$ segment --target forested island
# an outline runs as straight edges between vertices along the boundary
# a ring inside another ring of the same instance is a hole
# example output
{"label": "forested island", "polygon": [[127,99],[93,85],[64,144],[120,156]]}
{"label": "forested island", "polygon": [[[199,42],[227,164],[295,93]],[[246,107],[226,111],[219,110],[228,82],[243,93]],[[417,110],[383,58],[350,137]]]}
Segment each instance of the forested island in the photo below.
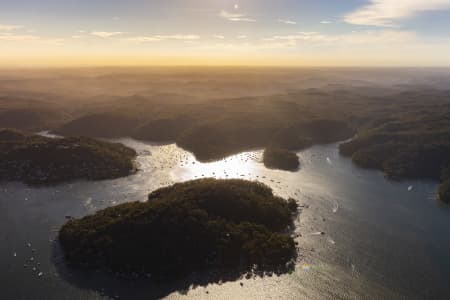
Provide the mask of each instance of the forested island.
{"label": "forested island", "polygon": [[265,149],[263,155],[263,159],[264,165],[268,168],[275,169],[279,169],[289,171],[295,171],[299,169],[300,164],[298,156],[293,152],[279,148],[269,147]]}
{"label": "forested island", "polygon": [[121,144],[101,141],[83,137],[59,138],[55,139],[15,130],[6,130],[0,130],[0,181],[21,181],[28,184],[51,184],[80,179],[94,180],[111,179],[129,175],[135,170],[134,161],[136,155],[135,151]]}
{"label": "forested island", "polygon": [[139,274],[158,279],[171,280],[188,274],[193,271],[212,269],[233,269],[243,273],[252,272],[281,272],[292,263],[296,256],[295,242],[288,232],[293,227],[293,218],[297,211],[297,202],[292,199],[286,200],[274,195],[269,187],[261,183],[239,180],[200,179],[177,184],[154,191],[149,196],[147,202],[135,202],[123,204],[102,210],[93,215],[78,219],[69,220],[60,230],[59,237],[66,259],[71,265],[89,269],[101,269],[126,274]]}

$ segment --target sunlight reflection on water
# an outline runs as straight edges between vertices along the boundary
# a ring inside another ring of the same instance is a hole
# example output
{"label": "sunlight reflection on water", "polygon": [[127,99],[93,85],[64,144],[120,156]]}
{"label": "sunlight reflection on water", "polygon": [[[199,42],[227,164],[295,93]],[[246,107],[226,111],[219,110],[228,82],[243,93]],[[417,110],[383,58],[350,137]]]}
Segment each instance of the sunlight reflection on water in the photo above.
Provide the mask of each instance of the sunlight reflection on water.
{"label": "sunlight reflection on water", "polygon": [[[362,298],[368,295],[372,298],[394,299],[400,296],[423,298],[429,292],[419,290],[420,282],[429,287],[434,295],[441,296],[447,292],[445,266],[445,260],[450,249],[450,242],[443,231],[450,226],[450,211],[433,203],[437,184],[419,181],[389,182],[380,173],[358,169],[347,159],[339,156],[336,145],[316,146],[298,153],[301,163],[300,171],[288,172],[266,169],[261,162],[262,150],[246,152],[212,163],[199,163],[193,155],[174,145],[152,145],[129,139],[119,139],[124,143],[136,149],[139,155],[137,159],[139,172],[129,177],[99,182],[77,182],[50,188],[32,189],[16,183],[0,184],[0,224],[4,230],[0,234],[5,244],[0,250],[0,262],[7,270],[7,276],[0,275],[6,297],[19,293],[25,298],[60,299],[69,297],[75,299],[104,299],[100,292],[70,284],[59,276],[50,258],[51,246],[48,241],[54,238],[66,215],[79,217],[109,206],[130,201],[146,201],[149,191],[181,181],[207,177],[257,180],[271,186],[277,195],[296,198],[302,210],[297,220],[294,234],[299,245],[299,259],[294,273],[277,277],[253,278],[193,288],[183,293],[175,292],[168,294],[168,299],[311,299]],[[26,242],[32,240],[41,253],[44,276],[39,281],[24,270],[21,263],[16,264],[10,258],[14,252],[19,257]],[[151,294],[153,287],[136,287],[121,283],[110,288],[125,297],[131,293]],[[19,291],[11,289],[18,281],[26,288]],[[434,273],[437,267],[443,271]],[[425,280],[423,274],[429,275]]]}

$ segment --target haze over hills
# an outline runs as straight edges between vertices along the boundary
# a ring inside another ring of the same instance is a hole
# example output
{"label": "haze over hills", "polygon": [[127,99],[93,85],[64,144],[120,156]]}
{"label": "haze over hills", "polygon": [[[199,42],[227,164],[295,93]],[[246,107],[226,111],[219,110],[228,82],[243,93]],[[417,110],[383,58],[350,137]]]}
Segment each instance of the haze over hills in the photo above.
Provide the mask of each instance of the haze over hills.
{"label": "haze over hills", "polygon": [[[314,144],[336,142],[351,138],[357,132],[359,137],[351,144],[356,144],[364,137],[378,137],[349,151],[350,144],[341,146],[343,154],[352,155],[360,166],[383,169],[396,177],[422,177],[443,180],[444,169],[449,168],[450,112],[449,91],[450,73],[447,69],[343,69],[219,68],[188,68],[144,69],[120,68],[115,69],[64,69],[47,71],[29,70],[20,74],[2,72],[0,84],[0,116],[0,126],[37,131],[50,130],[62,135],[100,137],[134,137],[141,140],[160,142],[174,142],[193,153],[201,160],[216,160],[242,151],[273,146],[294,150],[299,150]],[[381,158],[379,151],[399,159],[389,162],[362,162],[363,153]],[[434,165],[428,172],[414,164],[419,161]],[[437,147],[441,150],[418,150],[417,140],[423,146]],[[411,165],[400,171],[399,160],[407,159]],[[401,151],[414,152],[413,157],[407,158]],[[390,143],[390,150],[386,150],[386,143]]]}

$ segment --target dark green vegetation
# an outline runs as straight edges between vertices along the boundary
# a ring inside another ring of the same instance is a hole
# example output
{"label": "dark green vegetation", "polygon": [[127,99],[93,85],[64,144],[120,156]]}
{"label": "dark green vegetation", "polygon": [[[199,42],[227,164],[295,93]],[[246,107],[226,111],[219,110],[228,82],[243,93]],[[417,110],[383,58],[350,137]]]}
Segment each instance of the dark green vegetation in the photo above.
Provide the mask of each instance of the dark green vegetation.
{"label": "dark green vegetation", "polygon": [[150,121],[140,126],[133,130],[132,137],[140,140],[144,140],[158,142],[171,142],[176,141],[181,134],[183,132],[195,122],[189,118],[181,117],[171,119],[159,119]]}
{"label": "dark green vegetation", "polygon": [[114,138],[127,136],[138,124],[136,120],[130,117],[124,116],[120,114],[95,114],[91,115],[86,115],[75,120],[68,122],[54,132],[66,136],[78,136],[81,132],[83,136],[92,137]]}
{"label": "dark green vegetation", "polygon": [[[110,137],[131,136],[138,139],[156,142],[175,142],[180,146],[194,153],[197,159],[201,161],[217,160],[247,150],[272,146],[294,150],[302,149],[318,143],[330,143],[349,138],[355,133],[345,122],[316,119],[311,121],[270,120],[274,117],[270,111],[261,116],[243,115],[236,115],[232,112],[228,112],[225,118],[212,111],[205,115],[201,112],[194,112],[193,115],[184,117],[180,115],[172,118],[156,119],[146,122],[142,120],[132,120],[129,116],[105,115],[88,115],[72,121],[57,129],[56,133],[67,136],[74,135],[83,135],[95,137]],[[225,112],[225,108],[217,112]],[[202,110],[200,106],[194,108]],[[175,107],[175,109],[182,109],[182,107]],[[200,117],[195,115],[202,113]]]}
{"label": "dark green vegetation", "polygon": [[316,144],[323,144],[332,143],[348,139],[355,134],[355,130],[349,127],[349,125],[345,120],[340,121],[332,120],[319,119],[307,122],[299,122],[291,124],[277,131],[271,139],[271,145],[279,148],[291,150],[300,150]]}
{"label": "dark green vegetation", "polygon": [[441,185],[439,189],[439,198],[443,201],[450,204],[450,180],[448,180],[441,184]]}
{"label": "dark green vegetation", "polygon": [[274,196],[270,188],[260,183],[241,180],[226,180],[202,179],[178,184],[157,190],[150,194],[147,202],[134,202],[111,207],[81,219],[68,221],[60,230],[60,239],[67,261],[74,265],[90,268],[110,270],[127,274],[131,272],[142,274],[152,273],[152,277],[170,279],[188,274],[192,271],[213,268],[237,269],[244,273],[251,271],[283,271],[296,256],[296,250],[294,240],[284,232],[292,226],[292,219],[298,207],[294,199],[287,200]]}
{"label": "dark green vegetation", "polygon": [[[0,128],[13,128],[27,130],[32,130],[38,128],[52,128],[53,126],[57,126],[60,122],[64,121],[64,115],[54,111],[46,110],[42,110],[38,108],[34,109],[26,108],[14,108],[14,109],[2,111],[0,108]],[[0,104],[2,100],[0,96]],[[15,101],[16,99],[11,100]]]}
{"label": "dark green vegetation", "polygon": [[78,179],[87,179],[91,180],[110,179],[129,175],[134,169],[134,159],[136,155],[135,151],[120,144],[116,144],[85,138],[74,138],[54,139],[12,130],[0,130],[0,180],[22,181],[28,184],[49,184]]}
{"label": "dark green vegetation", "polygon": [[102,137],[129,136],[144,140],[160,142],[174,142],[193,153],[201,161],[216,160],[238,152],[260,148],[274,147],[294,151],[317,144],[342,141],[358,135],[356,139],[341,146],[341,153],[351,157],[360,166],[383,170],[392,178],[427,178],[444,181],[445,170],[449,170],[450,110],[450,77],[448,70],[414,69],[270,69],[233,68],[128,69],[110,69],[54,71],[42,74],[38,71],[18,72],[0,73],[0,95],[0,127],[2,120],[10,127],[38,130],[51,129],[69,136],[98,136]]}
{"label": "dark green vegetation", "polygon": [[[450,115],[449,106],[438,108],[416,111],[410,110],[380,124],[373,124],[368,128],[361,131],[357,138],[340,146],[340,151],[343,155],[351,156],[354,162],[362,167],[383,170],[389,178],[400,179],[409,179],[426,178],[443,181],[449,178],[448,171],[450,167]],[[445,191],[445,187],[441,188],[441,196]]]}
{"label": "dark green vegetation", "polygon": [[265,166],[269,168],[285,170],[290,171],[294,171],[298,169],[300,164],[298,156],[294,153],[284,149],[270,147],[265,149],[263,156],[263,161]]}
{"label": "dark green vegetation", "polygon": [[343,121],[328,121],[319,119],[307,122],[303,122],[271,119],[277,116],[267,111],[267,115],[255,116],[250,115],[241,117],[231,115],[225,120],[212,122],[192,127],[182,133],[176,141],[178,145],[193,152],[199,160],[207,161],[222,158],[226,156],[247,150],[272,146],[293,150],[297,150],[305,148],[317,143],[325,143],[336,142],[350,137],[355,133]]}

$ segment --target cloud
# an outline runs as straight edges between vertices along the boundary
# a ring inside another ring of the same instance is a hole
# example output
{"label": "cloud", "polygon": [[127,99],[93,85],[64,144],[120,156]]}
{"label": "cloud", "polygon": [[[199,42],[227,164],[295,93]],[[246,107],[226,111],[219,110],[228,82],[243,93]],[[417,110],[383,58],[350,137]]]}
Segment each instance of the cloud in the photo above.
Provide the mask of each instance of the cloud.
{"label": "cloud", "polygon": [[142,36],[132,37],[122,40],[126,41],[138,43],[157,42],[168,40],[190,41],[194,41],[200,39],[200,35],[186,34],[176,34],[172,35],[162,35]]}
{"label": "cloud", "polygon": [[238,13],[231,13],[224,10],[222,10],[219,14],[219,16],[229,21],[238,22],[256,22],[256,20],[248,17],[247,15]]}
{"label": "cloud", "polygon": [[369,4],[358,9],[345,16],[344,19],[347,23],[358,25],[369,25],[376,26],[393,27],[397,25],[394,21],[401,19],[412,17],[422,12],[438,10],[450,9],[450,0],[370,0]]}
{"label": "cloud", "polygon": [[262,57],[266,63],[272,57],[289,64],[295,64],[292,59],[296,58],[311,65],[339,65],[343,66],[354,65],[390,66],[397,65],[435,65],[445,60],[444,64],[450,62],[448,51],[450,47],[450,40],[430,39],[422,40],[421,36],[413,32],[391,29],[378,29],[367,31],[359,31],[336,34],[320,32],[298,32],[291,35],[276,35],[261,39],[235,40],[231,39],[227,42],[217,41],[217,43],[209,41],[200,42],[190,47],[183,48],[187,53],[190,51],[197,55],[204,52],[207,56],[222,55],[229,57],[240,55],[247,58],[252,57]]}
{"label": "cloud", "polygon": [[266,41],[290,41],[292,46],[301,43],[310,45],[314,44],[319,45],[326,45],[339,47],[344,46],[388,45],[393,44],[403,44],[418,41],[415,32],[390,30],[379,30],[377,31],[373,31],[355,32],[337,35],[329,35],[316,32],[302,32],[292,35],[272,36],[274,37],[263,39]]}
{"label": "cloud", "polygon": [[90,33],[91,35],[102,38],[107,38],[115,36],[124,34],[124,32],[109,32],[99,31],[95,31]]}
{"label": "cloud", "polygon": [[176,34],[172,35],[156,35],[155,37],[160,39],[163,40],[196,40],[200,39],[200,37],[199,35],[189,34]]}
{"label": "cloud", "polygon": [[6,34],[0,34],[0,41],[7,41],[11,42],[24,41],[35,41],[40,40],[40,37],[32,35],[24,35]]}
{"label": "cloud", "polygon": [[64,39],[46,38],[34,35],[23,34],[1,33],[0,34],[0,41],[7,42],[31,42],[43,44],[59,45],[63,45]]}
{"label": "cloud", "polygon": [[217,39],[221,39],[221,40],[225,39],[225,36],[221,35],[212,35],[212,38]]}
{"label": "cloud", "polygon": [[213,44],[211,43],[198,45],[193,48],[195,50],[205,51],[226,52],[243,52],[247,53],[250,51],[256,51],[277,49],[286,48],[290,47],[295,46],[295,42],[291,41],[261,41],[263,42],[252,43],[248,42],[230,43],[217,43]]}
{"label": "cloud", "polygon": [[246,35],[239,35],[235,37],[238,39],[246,39],[249,37]]}
{"label": "cloud", "polygon": [[12,25],[0,24],[0,31],[12,31],[23,28],[23,26],[17,25]]}
{"label": "cloud", "polygon": [[133,37],[125,39],[123,40],[126,41],[138,43],[154,42],[158,42],[162,40],[160,39],[155,37],[147,36],[136,36],[138,37]]}
{"label": "cloud", "polygon": [[333,22],[324,20],[319,23],[321,24],[330,24]]}
{"label": "cloud", "polygon": [[297,23],[298,22],[287,19],[278,19],[277,22],[282,23],[289,25],[296,25]]}
{"label": "cloud", "polygon": [[298,32],[297,34],[287,35],[276,35],[269,38],[264,38],[263,40],[267,41],[286,40],[307,40],[314,36],[315,39],[324,36],[317,32]]}

